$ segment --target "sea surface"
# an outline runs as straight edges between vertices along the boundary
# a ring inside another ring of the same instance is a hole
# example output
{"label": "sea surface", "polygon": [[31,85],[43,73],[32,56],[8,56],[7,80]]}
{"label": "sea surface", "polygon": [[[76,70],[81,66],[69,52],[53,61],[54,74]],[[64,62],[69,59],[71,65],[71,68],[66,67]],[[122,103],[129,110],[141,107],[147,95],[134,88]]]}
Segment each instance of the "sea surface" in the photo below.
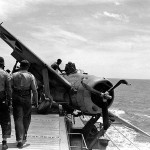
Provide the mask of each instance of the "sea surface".
{"label": "sea surface", "polygon": [[[122,84],[114,90],[115,92],[115,96],[114,101],[110,108],[108,109],[110,110],[118,116],[123,118],[134,125],[146,132],[150,135],[150,80],[140,79],[126,79],[126,81],[132,85],[128,86],[124,84]],[[110,132],[109,136],[115,136],[110,138],[114,140],[115,143],[119,139],[122,144],[124,143],[124,146],[120,144],[117,149],[126,150],[135,149],[146,150],[150,150],[150,138],[147,137],[133,131],[129,129],[124,129],[120,127],[119,130],[124,134],[126,138],[130,138],[129,139],[128,143],[133,142],[134,146],[129,146],[132,144],[125,145],[124,137],[119,137],[115,135],[115,131],[112,127],[109,132]],[[109,79],[113,84],[117,83],[120,79]]]}

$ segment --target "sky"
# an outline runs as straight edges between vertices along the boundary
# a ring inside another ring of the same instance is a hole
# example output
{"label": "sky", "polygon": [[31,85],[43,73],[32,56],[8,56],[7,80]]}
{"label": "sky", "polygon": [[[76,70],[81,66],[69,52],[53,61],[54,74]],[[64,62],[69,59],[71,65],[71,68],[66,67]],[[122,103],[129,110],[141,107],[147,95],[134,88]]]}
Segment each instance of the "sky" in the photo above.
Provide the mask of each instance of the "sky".
{"label": "sky", "polygon": [[[81,69],[90,74],[101,77],[110,78],[150,79],[150,8],[149,10],[150,0],[12,0],[0,0],[0,23],[3,22],[3,27],[7,29],[12,34],[24,44],[39,57],[49,65],[56,61],[60,57],[62,60],[61,69],[64,69],[65,65],[69,60],[75,63],[77,69]],[[10,55],[13,50],[0,38],[0,53],[3,58],[4,56],[6,69],[12,70],[13,66],[15,63],[15,59]]]}

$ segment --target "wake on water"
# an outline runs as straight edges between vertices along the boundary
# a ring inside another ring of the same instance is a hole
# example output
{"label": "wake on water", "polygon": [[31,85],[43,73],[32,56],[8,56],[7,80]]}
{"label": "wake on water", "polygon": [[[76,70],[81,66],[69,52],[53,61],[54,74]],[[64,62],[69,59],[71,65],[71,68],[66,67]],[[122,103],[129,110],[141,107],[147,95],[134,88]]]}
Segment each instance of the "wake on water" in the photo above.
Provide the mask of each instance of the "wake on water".
{"label": "wake on water", "polygon": [[[105,149],[108,150],[117,150],[115,149],[122,150],[150,150],[150,143],[148,142],[140,142],[136,140],[137,136],[139,136],[139,133],[138,133],[131,129],[121,125],[118,125],[114,124],[116,125],[111,125],[111,126],[106,133],[105,137],[110,140],[108,148]],[[117,116],[122,117],[122,115],[125,115],[125,111],[117,109],[111,109],[110,111],[116,115]],[[140,134],[140,136],[144,138],[144,137],[145,136]],[[125,121],[129,122],[128,120]],[[149,139],[150,141],[150,138]]]}
{"label": "wake on water", "polygon": [[[150,140],[149,138],[144,136],[137,132],[132,129],[129,128],[121,124],[111,124],[111,125],[107,131],[104,135],[104,137],[99,137],[103,139],[107,139],[109,140],[108,147],[107,145],[106,150],[150,150],[150,143],[146,141]],[[122,116],[126,114],[125,111],[118,109],[113,109],[115,108],[109,110],[109,111],[117,116],[122,118]],[[143,139],[146,138],[149,140],[145,141],[147,140],[141,142],[137,141],[137,136],[139,136]],[[88,116],[84,116],[84,118],[82,118],[82,122],[84,120],[85,122],[89,120],[91,118]],[[102,118],[101,118],[96,122],[102,122]],[[125,119],[124,120],[130,123],[132,123]]]}
{"label": "wake on water", "polygon": [[[150,134],[150,101],[149,103],[150,98],[149,94],[150,90],[150,80],[132,79],[127,79],[128,82],[132,85],[128,87],[124,85],[122,85],[115,89],[115,98],[113,103],[109,110],[116,115],[123,118],[125,120],[143,130],[149,134]],[[119,148],[115,148],[113,149],[130,150],[135,149],[146,150],[150,150],[150,138],[140,134],[128,128],[124,128],[118,125],[114,126],[122,133],[124,133],[127,138],[134,143],[135,147],[130,144],[126,143],[124,137],[120,135],[115,135],[118,133],[114,130],[113,126],[108,129],[108,134],[110,138],[119,144]],[[114,84],[120,79],[110,79],[110,81]]]}

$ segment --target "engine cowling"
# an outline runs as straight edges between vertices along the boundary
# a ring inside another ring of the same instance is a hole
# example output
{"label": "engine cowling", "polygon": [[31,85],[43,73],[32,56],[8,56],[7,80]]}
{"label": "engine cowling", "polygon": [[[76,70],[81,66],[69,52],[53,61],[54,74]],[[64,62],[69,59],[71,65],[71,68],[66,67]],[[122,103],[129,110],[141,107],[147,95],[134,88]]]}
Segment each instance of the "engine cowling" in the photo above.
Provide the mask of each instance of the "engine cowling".
{"label": "engine cowling", "polygon": [[[102,112],[102,102],[103,98],[98,95],[95,94],[90,92],[89,90],[85,89],[81,83],[82,82],[79,82],[74,86],[76,90],[77,91],[73,94],[71,94],[71,100],[72,104],[76,109],[80,110],[85,113],[90,114],[97,114]],[[92,76],[86,75],[88,76],[84,76],[84,83],[91,87],[100,92],[105,92],[113,86],[111,82],[109,80],[102,78],[98,78],[94,76]],[[114,91],[111,91],[109,94],[112,98],[106,101],[109,108],[113,102],[114,98]]]}

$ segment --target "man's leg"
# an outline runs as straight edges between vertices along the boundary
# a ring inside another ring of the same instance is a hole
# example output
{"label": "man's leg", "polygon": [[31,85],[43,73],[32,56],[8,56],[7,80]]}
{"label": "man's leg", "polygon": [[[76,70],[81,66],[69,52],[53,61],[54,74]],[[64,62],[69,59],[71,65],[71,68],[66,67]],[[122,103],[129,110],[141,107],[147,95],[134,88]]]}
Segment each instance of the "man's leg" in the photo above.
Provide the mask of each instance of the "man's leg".
{"label": "man's leg", "polygon": [[22,142],[24,133],[23,118],[23,107],[20,105],[13,105],[13,112],[15,127],[16,135],[16,139],[18,142]]}
{"label": "man's leg", "polygon": [[26,141],[27,134],[31,120],[31,110],[32,112],[31,103],[29,102],[25,104],[24,107],[24,115],[23,119],[24,131],[24,140]]}
{"label": "man's leg", "polygon": [[2,113],[1,120],[2,135],[3,140],[2,143],[2,150],[4,150],[8,149],[7,142],[7,138],[10,138],[11,134],[11,122],[10,115],[10,111],[8,110],[9,111],[5,111]]}

